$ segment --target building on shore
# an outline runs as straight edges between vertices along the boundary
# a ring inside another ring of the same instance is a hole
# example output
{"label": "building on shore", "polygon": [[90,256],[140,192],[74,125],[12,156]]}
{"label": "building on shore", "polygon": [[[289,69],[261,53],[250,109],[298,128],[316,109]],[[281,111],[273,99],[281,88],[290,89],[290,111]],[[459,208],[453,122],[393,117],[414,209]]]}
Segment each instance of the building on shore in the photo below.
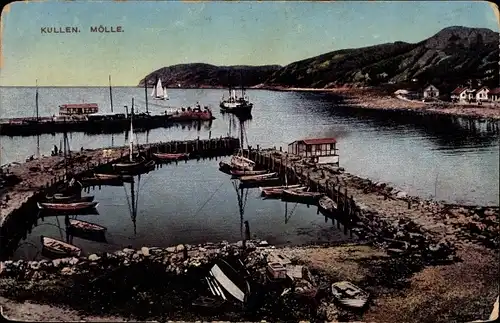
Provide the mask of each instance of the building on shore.
{"label": "building on shore", "polygon": [[488,102],[489,101],[488,94],[490,90],[488,87],[484,86],[483,86],[475,92],[475,99],[478,104],[480,104],[484,102]]}
{"label": "building on shore", "polygon": [[488,101],[495,103],[499,103],[500,101],[500,88],[493,88],[488,91]]}
{"label": "building on shore", "polygon": [[439,91],[434,85],[430,84],[424,88],[422,94],[424,99],[437,99],[439,96]]}

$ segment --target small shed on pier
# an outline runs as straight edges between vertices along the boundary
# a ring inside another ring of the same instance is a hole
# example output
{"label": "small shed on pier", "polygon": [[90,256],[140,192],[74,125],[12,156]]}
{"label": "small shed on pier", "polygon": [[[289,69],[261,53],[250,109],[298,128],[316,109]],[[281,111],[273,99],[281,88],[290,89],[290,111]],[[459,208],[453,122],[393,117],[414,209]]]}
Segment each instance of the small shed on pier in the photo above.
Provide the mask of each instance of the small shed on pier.
{"label": "small shed on pier", "polygon": [[309,158],[313,159],[316,163],[333,164],[339,167],[339,157],[337,153],[336,143],[337,143],[335,138],[316,138],[312,139],[305,139],[297,140],[289,144],[288,145],[288,153],[294,154],[302,157]]}

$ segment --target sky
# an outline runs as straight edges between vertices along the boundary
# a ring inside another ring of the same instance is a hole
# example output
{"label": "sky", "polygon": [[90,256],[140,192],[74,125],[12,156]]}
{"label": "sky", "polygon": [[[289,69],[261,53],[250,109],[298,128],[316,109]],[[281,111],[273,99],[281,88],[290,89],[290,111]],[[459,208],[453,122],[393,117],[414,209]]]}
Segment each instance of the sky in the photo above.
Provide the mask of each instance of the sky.
{"label": "sky", "polygon": [[[108,84],[108,75],[112,75],[114,86],[134,86],[147,74],[159,68],[175,64],[200,62],[218,65],[253,65],[276,64],[282,65],[335,50],[360,47],[395,41],[417,42],[433,35],[445,27],[454,26],[480,27],[498,31],[499,25],[495,12],[489,3],[480,1],[430,1],[426,2],[408,1],[343,1],[339,2],[293,1],[284,2],[266,1],[211,1],[207,2],[177,1],[24,1],[12,3],[2,11],[1,28],[0,86],[32,86],[37,79],[40,86],[99,86]],[[79,27],[80,33],[42,33],[41,28]],[[113,28],[120,26],[124,32],[116,33],[90,32],[91,26]]]}

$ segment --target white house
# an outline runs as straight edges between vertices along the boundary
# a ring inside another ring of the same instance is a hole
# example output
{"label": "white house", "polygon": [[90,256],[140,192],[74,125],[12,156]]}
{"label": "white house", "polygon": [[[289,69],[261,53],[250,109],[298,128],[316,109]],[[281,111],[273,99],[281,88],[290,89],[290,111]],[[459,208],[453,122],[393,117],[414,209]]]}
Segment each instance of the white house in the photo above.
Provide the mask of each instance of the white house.
{"label": "white house", "polygon": [[483,102],[488,101],[488,95],[489,91],[490,91],[488,87],[483,87],[481,88],[475,92],[475,96],[476,102]]}
{"label": "white house", "polygon": [[439,91],[436,87],[432,85],[428,85],[423,91],[423,95],[424,99],[427,98],[435,98],[439,97]]}
{"label": "white house", "polygon": [[488,97],[489,101],[494,102],[500,102],[500,88],[492,88],[488,93]]}
{"label": "white house", "polygon": [[466,102],[467,100],[467,91],[468,89],[464,87],[457,87],[456,89],[452,91],[451,96],[451,100],[454,102]]}

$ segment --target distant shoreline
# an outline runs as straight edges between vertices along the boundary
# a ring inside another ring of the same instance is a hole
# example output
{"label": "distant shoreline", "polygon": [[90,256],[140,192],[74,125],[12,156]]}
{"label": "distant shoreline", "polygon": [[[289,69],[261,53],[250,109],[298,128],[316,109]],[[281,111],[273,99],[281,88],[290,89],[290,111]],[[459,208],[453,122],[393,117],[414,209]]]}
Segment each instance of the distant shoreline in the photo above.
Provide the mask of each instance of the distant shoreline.
{"label": "distant shoreline", "polygon": [[[371,87],[361,88],[349,87],[327,88],[308,88],[275,86],[271,86],[260,84],[248,88],[248,90],[258,90],[282,92],[311,92],[337,95],[344,100],[340,105],[355,108],[379,110],[398,112],[412,112],[424,114],[430,114],[445,115],[478,119],[485,119],[493,121],[500,121],[500,106],[484,105],[480,106],[474,105],[463,105],[448,103],[439,104],[416,101],[410,101],[402,100],[396,97],[383,92],[382,88]],[[169,89],[178,89],[182,90],[191,89],[213,89],[226,90],[227,88],[223,86],[203,86],[199,87],[166,87]],[[105,88],[109,86],[104,85],[102,86],[39,86],[39,88]],[[0,88],[34,88],[34,86],[0,86]],[[136,88],[142,86],[113,86],[113,88]]]}

